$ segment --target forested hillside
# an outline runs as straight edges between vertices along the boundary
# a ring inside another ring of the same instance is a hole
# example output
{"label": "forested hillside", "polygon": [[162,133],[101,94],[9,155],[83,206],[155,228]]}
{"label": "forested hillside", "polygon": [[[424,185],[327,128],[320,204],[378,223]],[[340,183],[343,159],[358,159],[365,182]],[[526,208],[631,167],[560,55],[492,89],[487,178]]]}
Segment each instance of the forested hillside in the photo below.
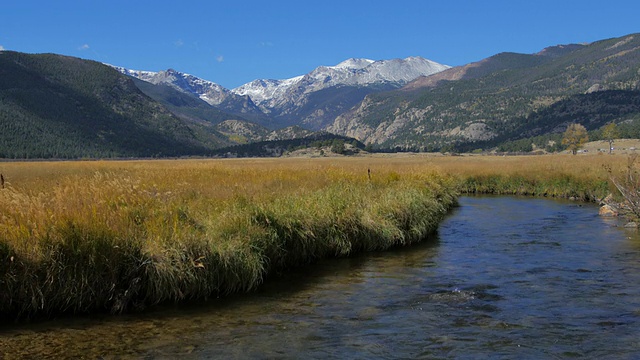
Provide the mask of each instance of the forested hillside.
{"label": "forested hillside", "polygon": [[524,54],[502,53],[479,62],[447,70],[429,77],[418,79],[401,90],[370,95],[357,107],[337,118],[329,130],[335,133],[357,138],[361,141],[383,147],[420,147],[434,150],[452,147],[463,149],[483,148],[497,145],[503,142],[563,131],[568,123],[579,122],[591,130],[609,121],[624,123],[638,118],[638,92],[640,88],[640,35],[636,34],[585,45],[556,46],[531,55]]}
{"label": "forested hillside", "polygon": [[[345,155],[349,155],[356,151],[364,150],[365,145],[355,139],[323,132],[318,132],[307,136],[287,139],[282,139],[265,141],[261,141],[218,149],[214,152],[214,156],[223,157],[279,157],[289,152],[303,149],[314,148],[319,150],[326,147],[331,149],[330,151],[336,154]],[[353,150],[348,152],[345,147],[345,144],[350,144]]]}
{"label": "forested hillside", "polygon": [[186,120],[197,122],[203,122],[209,125],[218,124],[229,119],[238,120],[245,120],[241,117],[228,114],[210,105],[194,95],[179,91],[165,84],[152,84],[136,78],[132,78],[137,87],[145,94],[162,104],[175,115]]}
{"label": "forested hillside", "polygon": [[[163,83],[153,84],[124,75],[112,67],[96,62],[52,54],[33,55],[0,50],[0,158],[17,159],[50,158],[109,158],[213,155],[215,149],[264,140],[287,140],[309,136],[310,132],[299,127],[322,128],[325,120],[316,122],[311,114],[317,114],[319,119],[336,118],[325,130],[334,134],[359,140],[371,150],[472,151],[496,149],[507,151],[527,151],[537,148],[558,151],[559,136],[570,123],[581,123],[597,138],[599,128],[610,122],[617,124],[622,136],[640,138],[640,33],[588,44],[553,46],[534,54],[501,53],[478,62],[447,69],[430,76],[420,78],[397,90],[371,93],[372,87],[330,87],[312,93],[287,114],[287,125],[297,125],[282,129],[267,128],[240,116],[221,111],[197,96]],[[366,94],[364,101],[352,108],[347,107]],[[388,85],[378,84],[377,92]],[[268,118],[261,122],[273,124]],[[247,154],[262,153],[251,150]]]}
{"label": "forested hillside", "polygon": [[179,119],[161,105],[142,93],[130,78],[100,63],[52,54],[34,55],[5,51],[0,53],[0,158],[51,158],[116,157],[202,155],[210,153],[211,149],[229,144],[219,135],[207,127]]}

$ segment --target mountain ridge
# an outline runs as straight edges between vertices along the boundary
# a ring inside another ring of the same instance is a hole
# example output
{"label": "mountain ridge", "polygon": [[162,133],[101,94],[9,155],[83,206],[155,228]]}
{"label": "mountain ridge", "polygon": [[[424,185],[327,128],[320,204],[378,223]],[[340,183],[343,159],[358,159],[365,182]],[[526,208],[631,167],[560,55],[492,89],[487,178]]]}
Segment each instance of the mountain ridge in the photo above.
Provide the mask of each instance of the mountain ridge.
{"label": "mountain ridge", "polygon": [[[592,131],[609,122],[618,123],[625,134],[640,138],[640,33],[591,43],[550,46],[532,54],[503,52],[473,63],[451,68],[440,64],[430,76],[415,76],[437,63],[418,57],[375,61],[352,57],[332,66],[321,66],[304,75],[284,80],[255,80],[254,101],[248,93],[249,85],[239,94],[208,81],[171,69],[159,72],[127,70],[88,60],[53,54],[27,54],[5,51],[0,53],[0,157],[19,158],[37,157],[48,158],[206,155],[213,149],[250,142],[308,136],[310,130],[320,130],[357,139],[372,149],[414,149],[434,151],[445,149],[473,150],[495,148],[530,148],[534,141],[539,149],[556,138],[571,121],[581,123]],[[260,100],[258,95],[265,89],[270,90]]]}
{"label": "mountain ridge", "polygon": [[[155,84],[166,84],[182,91],[193,94],[220,110],[246,118],[273,129],[298,124],[314,130],[319,130],[331,121],[338,112],[352,106],[369,93],[398,88],[419,76],[438,72],[450,67],[419,57],[409,57],[405,59],[396,59],[375,61],[370,59],[350,58],[334,66],[320,66],[306,74],[287,79],[257,79],[230,90],[212,82],[170,69],[157,72],[131,70],[115,66],[121,73]],[[308,107],[311,97],[319,98],[321,91],[323,99],[321,107]]]}
{"label": "mountain ridge", "polygon": [[3,50],[0,54],[0,158],[67,158],[90,157],[171,156],[183,154],[204,155],[212,149],[227,144],[218,134],[194,123],[180,120],[160,104],[154,101],[139,90],[132,79],[98,62],[53,54],[27,54]]}
{"label": "mountain ridge", "polygon": [[202,79],[193,75],[171,69],[154,72],[142,70],[133,70],[118,66],[107,64],[124,74],[155,85],[166,85],[183,92],[193,95],[197,97],[219,110],[242,117],[246,117],[258,123],[264,124],[266,121],[262,113],[249,97],[236,94],[222,86],[214,82]]}
{"label": "mountain ridge", "polygon": [[[452,68],[430,76],[418,78],[401,89],[369,95],[360,103],[338,117],[324,129],[337,134],[354,137],[362,142],[382,147],[427,147],[434,149],[466,144],[465,149],[474,144],[479,147],[490,146],[492,141],[520,139],[536,132],[527,122],[532,115],[560,101],[589,92],[609,90],[640,90],[640,35],[632,34],[623,37],[598,41],[590,44],[578,44],[549,47],[535,54],[501,53],[474,63]],[[569,120],[586,121],[579,118],[568,118],[562,114],[549,112],[544,121],[555,132],[562,131]],[[633,118],[635,113],[624,111],[625,104],[620,104],[618,111],[609,106],[602,107],[621,115],[600,117],[609,121],[621,122]],[[590,130],[601,122],[589,122]],[[619,99],[631,99],[627,96],[612,96]]]}

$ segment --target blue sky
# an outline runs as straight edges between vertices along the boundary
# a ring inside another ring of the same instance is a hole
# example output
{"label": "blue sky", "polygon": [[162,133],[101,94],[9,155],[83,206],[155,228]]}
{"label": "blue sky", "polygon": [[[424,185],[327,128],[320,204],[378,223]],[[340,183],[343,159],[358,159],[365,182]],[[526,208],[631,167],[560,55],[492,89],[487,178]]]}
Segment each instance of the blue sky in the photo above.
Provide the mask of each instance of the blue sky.
{"label": "blue sky", "polygon": [[448,65],[463,65],[504,51],[534,53],[550,45],[588,42],[640,32],[640,0],[579,1],[546,0],[528,1],[399,0],[391,1],[330,0],[318,1],[186,1],[119,1],[50,1],[18,0],[5,2],[0,8],[0,49],[34,53],[50,52],[95,60],[134,69],[155,71],[173,68],[232,88],[258,78],[284,79],[306,73],[321,65],[334,65],[350,57],[362,57],[376,60],[420,56]]}

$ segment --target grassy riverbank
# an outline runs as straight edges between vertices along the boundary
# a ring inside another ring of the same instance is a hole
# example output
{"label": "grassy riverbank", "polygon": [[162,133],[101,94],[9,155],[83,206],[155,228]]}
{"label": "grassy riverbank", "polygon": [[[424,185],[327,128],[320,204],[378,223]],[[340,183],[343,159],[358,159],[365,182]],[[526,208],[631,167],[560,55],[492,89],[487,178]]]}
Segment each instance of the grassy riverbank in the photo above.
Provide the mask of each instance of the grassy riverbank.
{"label": "grassy riverbank", "polygon": [[436,230],[441,219],[455,202],[456,185],[453,179],[425,166],[390,166],[380,163],[369,180],[366,164],[331,160],[321,161],[289,159],[283,160],[16,163],[3,163],[0,170],[6,179],[5,188],[0,191],[0,312],[4,318],[25,318],[63,312],[80,313],[99,311],[117,312],[141,308],[158,303],[207,298],[255,288],[270,273],[312,262],[320,258],[349,255],[361,251],[382,250],[419,241]]}
{"label": "grassy riverbank", "polygon": [[455,202],[457,193],[515,194],[570,198],[592,201],[613,192],[605,165],[620,173],[628,162],[625,156],[614,156],[448,157],[416,155],[321,159],[200,160],[93,162],[0,163],[0,171],[6,179],[5,188],[0,190],[0,297],[0,318],[21,319],[58,313],[117,312],[135,310],[159,303],[201,299],[254,289],[270,274],[328,257],[345,256],[364,251],[383,250],[419,241],[436,230],[441,219]]}
{"label": "grassy riverbank", "polygon": [[628,159],[626,155],[562,155],[528,156],[516,156],[506,157],[484,156],[448,157],[434,158],[432,161],[435,167],[446,173],[455,175],[460,181],[459,191],[464,194],[484,194],[519,195],[562,198],[595,202],[611,193],[618,193],[609,181],[610,174],[607,169],[610,168],[613,175],[620,175],[625,171]]}

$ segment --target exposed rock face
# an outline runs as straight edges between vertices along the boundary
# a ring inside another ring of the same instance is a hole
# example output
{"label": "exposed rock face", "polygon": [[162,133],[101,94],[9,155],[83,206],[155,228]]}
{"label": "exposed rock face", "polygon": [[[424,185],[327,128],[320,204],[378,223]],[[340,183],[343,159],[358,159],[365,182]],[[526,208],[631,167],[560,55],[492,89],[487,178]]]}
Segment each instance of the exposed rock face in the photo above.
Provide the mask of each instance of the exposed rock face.
{"label": "exposed rock face", "polygon": [[637,67],[640,54],[640,37],[631,35],[618,39],[609,39],[586,45],[580,44],[548,47],[536,54],[501,53],[471,64],[448,69],[431,75],[418,78],[399,89],[369,96],[360,104],[339,116],[326,129],[333,133],[355,137],[360,141],[384,147],[407,146],[418,147],[425,144],[434,149],[455,146],[466,151],[503,142],[509,143],[542,135],[562,132],[570,122],[585,121],[588,129],[595,129],[607,122],[618,122],[631,118],[640,111],[636,95],[631,92],[640,87],[640,71]]}
{"label": "exposed rock face", "polygon": [[314,133],[298,126],[293,126],[272,131],[262,126],[250,122],[238,120],[226,120],[216,125],[215,129],[219,132],[231,138],[233,141],[241,143],[263,141],[286,140],[305,137]]}
{"label": "exposed rock face", "polygon": [[[462,139],[473,141],[489,140],[495,137],[496,133],[482,121],[470,122],[462,126],[457,126],[453,128],[437,130],[432,127],[428,129],[424,126],[425,120],[434,116],[431,105],[424,108],[413,107],[407,102],[400,102],[392,114],[377,124],[371,124],[365,120],[380,108],[380,103],[376,103],[372,98],[368,97],[357,107],[336,118],[333,124],[328,125],[326,130],[332,133],[355,138],[364,143],[378,145],[394,141],[401,136],[413,135],[422,137],[435,136],[443,138]],[[437,118],[431,121],[438,121]]]}
{"label": "exposed rock face", "polygon": [[264,140],[272,141],[277,140],[286,140],[299,138],[303,138],[314,134],[314,132],[303,128],[299,126],[291,126],[289,127],[270,132],[269,134],[265,136]]}
{"label": "exposed rock face", "polygon": [[398,88],[420,76],[432,75],[450,67],[419,57],[410,57],[405,59],[399,59],[375,61],[367,59],[349,59],[334,66],[321,66],[305,75],[283,80],[256,80],[232,90],[235,94],[249,96],[260,108],[265,113],[276,118],[279,123],[296,123],[312,129],[321,129],[332,123],[337,116],[364,99],[367,94]]}
{"label": "exposed rock face", "polygon": [[599,84],[593,84],[585,93],[587,94],[594,93],[594,92],[606,90],[607,89],[603,86]]}
{"label": "exposed rock face", "polygon": [[226,120],[215,126],[216,130],[223,134],[234,138],[238,142],[250,141],[261,141],[269,132],[269,130],[256,124],[245,121],[235,120]]}
{"label": "exposed rock face", "polygon": [[366,143],[376,144],[379,143],[380,135],[388,125],[388,123],[384,122],[380,124],[375,129],[373,126],[363,123],[361,118],[363,114],[367,114],[369,106],[373,103],[369,97],[366,97],[360,104],[358,108],[353,111],[349,112],[349,116],[338,116],[333,123],[325,129],[329,132],[355,138]]}
{"label": "exposed rock face", "polygon": [[236,94],[220,85],[213,82],[201,79],[195,76],[177,71],[173,69],[158,72],[131,70],[115,66],[113,67],[122,73],[156,85],[161,84],[169,85],[179,91],[192,94],[198,97],[209,104],[223,111],[235,114],[244,114],[256,116],[263,116],[262,112],[253,102],[250,97]]}
{"label": "exposed rock face", "polygon": [[415,78],[440,72],[450,67],[419,57],[411,57],[404,59],[398,59],[374,61],[367,59],[348,59],[334,66],[320,66],[307,74],[283,80],[259,79],[230,90],[210,81],[204,80],[172,69],[156,72],[131,70],[119,67],[113,67],[125,74],[153,84],[165,84],[198,97],[218,109],[268,126],[275,129],[293,125],[300,125],[310,129],[319,130],[331,123],[336,117],[364,99],[367,94],[399,88]]}
{"label": "exposed rock face", "polygon": [[489,140],[493,138],[496,134],[490,130],[486,124],[479,122],[471,123],[467,128],[463,130],[462,135],[465,139],[473,141],[485,140]]}

